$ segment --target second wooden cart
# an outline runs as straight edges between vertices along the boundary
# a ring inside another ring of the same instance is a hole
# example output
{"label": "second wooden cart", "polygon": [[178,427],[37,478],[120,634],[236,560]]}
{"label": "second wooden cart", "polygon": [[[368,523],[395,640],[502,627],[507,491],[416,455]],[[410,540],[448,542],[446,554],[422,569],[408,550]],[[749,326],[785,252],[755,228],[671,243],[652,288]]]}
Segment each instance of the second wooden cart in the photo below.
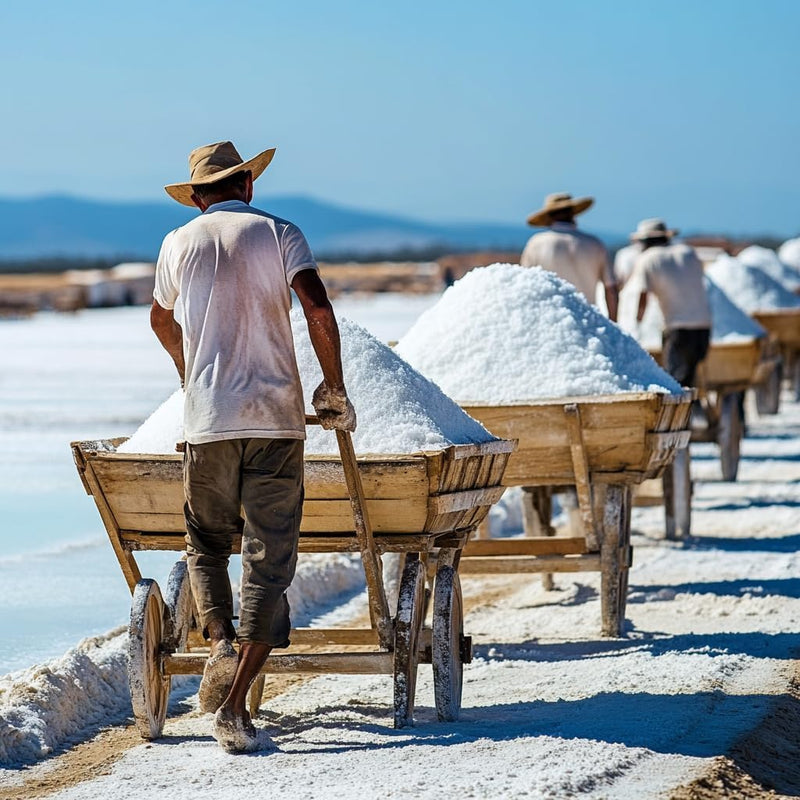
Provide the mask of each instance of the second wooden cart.
{"label": "second wooden cart", "polygon": [[[678,451],[688,446],[691,393],[676,395],[647,392],[544,400],[529,404],[495,406],[465,405],[465,410],[496,435],[520,440],[517,451],[512,454],[503,481],[506,486],[522,486],[527,502],[525,539],[470,539],[465,549],[460,568],[463,573],[538,573],[600,571],[602,635],[618,636],[622,633],[627,591],[627,576],[631,561],[630,532],[631,486],[649,478],[659,476]],[[550,521],[550,492],[575,486],[579,506],[581,530],[577,536],[555,537]]]}

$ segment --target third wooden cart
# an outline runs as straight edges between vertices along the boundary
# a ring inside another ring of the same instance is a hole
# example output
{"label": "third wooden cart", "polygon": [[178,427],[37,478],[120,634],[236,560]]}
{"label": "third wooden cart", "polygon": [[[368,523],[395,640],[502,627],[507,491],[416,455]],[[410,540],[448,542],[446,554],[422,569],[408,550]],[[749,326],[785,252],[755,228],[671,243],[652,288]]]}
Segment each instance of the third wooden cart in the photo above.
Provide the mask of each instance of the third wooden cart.
{"label": "third wooden cart", "polygon": [[[701,421],[693,426],[691,441],[715,442],[719,445],[721,470],[725,480],[735,480],[738,470],[741,440],[744,432],[744,421],[742,415],[743,394],[747,388],[765,386],[776,369],[776,360],[770,356],[764,340],[753,338],[734,342],[711,342],[707,356],[698,368],[697,378]],[[635,506],[663,506],[665,510],[665,532],[668,539],[687,538],[691,533],[691,504],[692,488],[688,450],[677,455],[673,469],[665,472],[662,481],[651,479],[640,484],[635,490],[633,500]],[[649,349],[656,362],[661,363],[661,350]]]}
{"label": "third wooden cart", "polygon": [[[471,641],[464,633],[458,563],[465,541],[503,492],[502,475],[515,443],[501,440],[409,455],[355,457],[349,433],[336,432],[341,457],[307,456],[305,462],[305,494],[299,552],[360,552],[366,579],[371,627],[292,630],[292,644],[312,646],[314,652],[289,652],[269,657],[262,673],[321,673],[388,674],[394,677],[394,726],[412,725],[417,666],[421,662],[433,663],[436,709],[441,720],[457,719],[461,702],[462,665],[471,658]],[[129,637],[129,678],[134,716],[143,738],[158,738],[163,730],[172,675],[202,674],[209,651],[198,632],[185,561],[178,561],[169,577],[164,597],[154,579],[143,579],[134,553],[147,550],[184,551],[182,460],[180,455],[141,455],[116,452],[123,439],[72,443],[74,458],[85,489],[93,497],[133,597]],[[404,553],[405,559],[396,613],[390,613],[383,582],[380,553]],[[424,627],[426,600],[425,575],[428,562],[435,562],[432,629]],[[251,694],[251,709],[257,710],[264,684],[262,675]],[[234,541],[233,552],[241,551],[240,536]]]}
{"label": "third wooden cart", "polygon": [[800,401],[800,308],[784,308],[782,309],[757,311],[752,314],[753,318],[766,329],[772,340],[777,343],[781,354],[784,373],[790,384],[795,399]]}
{"label": "third wooden cart", "polygon": [[[493,406],[465,405],[465,410],[497,436],[519,440],[518,450],[511,455],[503,481],[506,486],[520,486],[529,500],[525,539],[478,538],[468,541],[459,567],[463,573],[540,573],[595,571],[601,572],[602,635],[620,636],[625,614],[628,570],[631,564],[630,529],[631,487],[648,478],[659,476],[680,449],[688,446],[691,393],[673,395],[647,392],[544,400],[529,404]],[[550,493],[568,487],[576,487],[582,529],[578,535],[555,537],[550,521]]]}

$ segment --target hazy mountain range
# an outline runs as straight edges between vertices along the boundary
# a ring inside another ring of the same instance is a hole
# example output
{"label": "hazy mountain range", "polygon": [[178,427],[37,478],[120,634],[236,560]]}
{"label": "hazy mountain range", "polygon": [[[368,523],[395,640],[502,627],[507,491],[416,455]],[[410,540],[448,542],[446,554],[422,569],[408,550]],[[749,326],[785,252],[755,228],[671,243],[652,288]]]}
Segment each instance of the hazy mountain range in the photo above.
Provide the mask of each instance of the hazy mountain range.
{"label": "hazy mountain range", "polygon": [[[101,201],[62,196],[23,199],[0,198],[0,261],[47,257],[130,257],[154,259],[164,234],[192,218],[197,212],[174,203]],[[521,249],[531,232],[522,222],[519,226],[475,223],[434,224],[398,216],[341,207],[303,196],[258,198],[256,205],[299,224],[318,256],[417,250],[439,246],[456,249]]]}

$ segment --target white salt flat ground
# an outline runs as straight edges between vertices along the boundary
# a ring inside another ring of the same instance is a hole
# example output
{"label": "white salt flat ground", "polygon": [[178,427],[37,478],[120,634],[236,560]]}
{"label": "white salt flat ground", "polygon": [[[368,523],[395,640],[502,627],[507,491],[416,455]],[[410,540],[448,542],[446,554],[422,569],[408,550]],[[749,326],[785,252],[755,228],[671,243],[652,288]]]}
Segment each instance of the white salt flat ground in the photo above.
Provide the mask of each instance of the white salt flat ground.
{"label": "white salt flat ground", "polygon": [[[752,421],[738,484],[720,483],[712,446],[697,447],[695,538],[685,545],[660,541],[660,513],[655,508],[635,511],[636,547],[626,636],[619,640],[600,640],[596,576],[557,576],[557,592],[543,593],[537,579],[470,579],[464,586],[470,598],[503,587],[500,596],[478,603],[465,622],[476,643],[476,659],[466,672],[463,720],[449,725],[435,722],[429,667],[421,667],[416,728],[404,732],[391,729],[390,684],[386,678],[326,676],[294,689],[265,704],[259,725],[272,736],[280,752],[246,757],[225,756],[210,737],[210,718],[192,712],[169,719],[162,742],[134,747],[105,776],[59,793],[58,798],[239,797],[243,791],[262,796],[282,792],[297,798],[407,796],[649,798],[667,796],[671,788],[694,777],[762,717],[771,701],[785,692],[800,642],[800,407],[788,402],[779,417]],[[0,351],[15,354],[10,378],[0,386],[0,420],[5,509],[12,509],[21,527],[0,529],[2,552],[15,560],[3,577],[20,574],[12,592],[0,583],[7,630],[17,631],[18,614],[28,613],[33,625],[69,611],[74,598],[88,594],[120,603],[107,627],[125,620],[128,596],[113,557],[100,562],[106,550],[94,507],[62,506],[58,498],[81,493],[65,444],[69,439],[129,432],[174,386],[171,372],[150,343],[144,309],[84,317],[91,338],[68,339],[69,318],[41,317],[26,327],[0,327]],[[138,336],[142,325],[145,333],[128,357],[133,381],[121,362],[108,375],[117,337]],[[42,361],[55,343],[61,346],[58,385],[47,384]],[[387,299],[370,313],[405,324],[403,301]],[[25,779],[24,771],[0,772],[0,789]],[[23,420],[23,434],[6,445],[15,420]],[[47,408],[48,429],[30,409]],[[55,575],[74,571],[77,581],[55,582]],[[94,535],[85,552],[74,544]],[[382,339],[399,337],[401,330],[380,333]],[[8,460],[16,447],[22,461]],[[37,528],[45,545],[29,534]],[[79,724],[70,739],[81,740]],[[95,611],[85,602],[86,620]],[[87,555],[95,546],[96,565]],[[49,632],[31,638],[50,640]]]}
{"label": "white salt flat ground", "polygon": [[660,541],[660,513],[655,508],[635,512],[635,556],[626,636],[618,640],[598,639],[599,605],[595,575],[558,576],[556,593],[544,593],[537,579],[471,579],[464,584],[469,595],[505,586],[507,591],[469,612],[466,627],[476,640],[476,659],[466,672],[463,717],[457,724],[435,722],[429,667],[421,667],[416,728],[396,732],[391,726],[389,682],[386,678],[323,676],[267,702],[258,724],[273,737],[279,752],[243,757],[227,756],[210,739],[210,717],[191,712],[168,720],[163,741],[133,748],[103,777],[58,793],[57,798],[123,798],[155,794],[160,798],[235,798],[246,792],[264,796],[287,793],[296,798],[436,797],[633,798],[668,797],[671,789],[694,778],[766,714],[770,703],[786,692],[800,641],[800,555],[800,406],[787,403],[780,417],[753,421],[737,485],[718,482],[712,446],[698,449],[697,472],[707,479],[697,484],[694,540],[682,545]]}

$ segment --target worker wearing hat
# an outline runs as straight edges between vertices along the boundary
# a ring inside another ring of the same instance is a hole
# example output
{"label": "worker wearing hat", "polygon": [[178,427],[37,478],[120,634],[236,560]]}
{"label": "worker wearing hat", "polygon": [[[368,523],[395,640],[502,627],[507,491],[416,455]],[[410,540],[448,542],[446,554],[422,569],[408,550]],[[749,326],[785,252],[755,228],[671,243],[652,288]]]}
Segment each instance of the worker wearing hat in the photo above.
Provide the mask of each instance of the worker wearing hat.
{"label": "worker wearing hat", "polygon": [[608,312],[611,319],[616,321],[618,301],[617,283],[611,268],[606,248],[599,239],[578,229],[574,218],[589,209],[595,203],[592,197],[574,198],[567,192],[547,195],[542,208],[528,217],[528,224],[532,226],[547,227],[548,230],[532,235],[521,256],[521,265],[528,267],[541,267],[553,272],[576,287],[590,303],[595,303],[598,284],[603,284]]}
{"label": "worker wearing hat", "polygon": [[[174,362],[185,390],[184,431],[184,475],[187,558],[190,582],[204,635],[210,640],[210,652],[199,691],[200,709],[214,713],[214,736],[228,752],[252,751],[263,746],[245,707],[248,690],[272,649],[289,645],[290,619],[286,593],[295,572],[303,497],[305,407],[290,326],[291,286],[299,299],[324,378],[311,401],[324,427],[355,430],[356,419],[344,387],[337,323],[306,239],[296,225],[250,206],[254,182],[268,166],[275,152],[271,148],[244,162],[229,140],[196,148],[189,156],[190,180],[164,187],[171,198],[187,206],[196,206],[202,213],[164,238],[157,264],[151,326]],[[242,534],[242,570],[240,624],[235,632],[228,562],[235,535]],[[237,637],[241,645],[238,654],[232,644]]]}
{"label": "worker wearing hat", "polygon": [[631,279],[640,292],[637,319],[641,322],[645,313],[649,295],[654,295],[661,308],[665,323],[662,350],[665,369],[683,386],[694,386],[697,366],[708,351],[712,321],[710,306],[705,286],[702,263],[693,248],[684,243],[672,243],[677,231],[668,228],[663,220],[654,218],[641,221],[630,238],[642,247],[642,253],[638,256]]}

